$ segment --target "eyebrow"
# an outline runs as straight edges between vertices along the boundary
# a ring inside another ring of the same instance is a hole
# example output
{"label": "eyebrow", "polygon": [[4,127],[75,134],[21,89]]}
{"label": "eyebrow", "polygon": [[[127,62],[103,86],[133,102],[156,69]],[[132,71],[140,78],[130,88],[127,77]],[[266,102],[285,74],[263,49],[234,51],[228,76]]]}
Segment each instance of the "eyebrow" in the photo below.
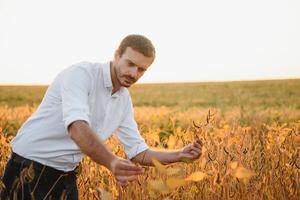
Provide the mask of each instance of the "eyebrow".
{"label": "eyebrow", "polygon": [[132,61],[130,59],[126,59],[128,62],[134,64],[132,65],[139,67],[137,68],[141,68],[145,71],[148,70],[143,67],[136,64]]}
{"label": "eyebrow", "polygon": [[138,66],[138,65],[129,59],[127,59],[128,62],[133,64],[134,66]]}

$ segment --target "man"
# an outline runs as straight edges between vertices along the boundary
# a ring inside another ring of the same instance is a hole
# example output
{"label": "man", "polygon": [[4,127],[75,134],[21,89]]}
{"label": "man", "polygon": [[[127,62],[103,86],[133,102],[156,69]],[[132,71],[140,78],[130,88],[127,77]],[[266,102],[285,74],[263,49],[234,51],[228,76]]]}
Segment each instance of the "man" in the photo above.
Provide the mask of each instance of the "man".
{"label": "man", "polygon": [[[50,198],[57,199],[64,194],[69,199],[78,199],[75,168],[85,155],[89,156],[95,162],[104,166],[112,172],[118,184],[125,185],[129,182],[136,180],[138,175],[143,174],[143,169],[131,162],[139,163],[143,165],[152,165],[152,158],[155,158],[161,162],[167,164],[180,161],[184,158],[197,159],[201,154],[202,143],[198,141],[181,149],[168,152],[151,150],[140,135],[134,118],[132,102],[127,88],[133,84],[140,78],[153,62],[155,57],[155,50],[150,40],[141,35],[129,35],[123,39],[115,53],[113,61],[105,63],[96,63],[82,62],[69,67],[60,73],[49,87],[40,105],[28,120],[24,123],[11,143],[13,153],[7,164],[2,181],[6,187],[1,194],[2,199],[13,198],[16,194],[18,199],[46,199]],[[102,143],[114,132],[124,147],[128,160],[118,157],[110,152]]]}

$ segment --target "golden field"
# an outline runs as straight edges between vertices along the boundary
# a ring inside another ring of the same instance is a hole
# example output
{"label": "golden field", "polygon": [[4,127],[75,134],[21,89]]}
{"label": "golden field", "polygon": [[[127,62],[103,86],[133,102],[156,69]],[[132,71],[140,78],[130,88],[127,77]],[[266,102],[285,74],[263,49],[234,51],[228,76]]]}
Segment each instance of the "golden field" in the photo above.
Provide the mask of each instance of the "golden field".
{"label": "golden field", "polygon": [[[150,146],[154,148],[178,149],[200,137],[204,144],[202,156],[196,161],[183,160],[183,162],[165,166],[155,161],[155,167],[145,167],[145,173],[135,182],[126,187],[117,186],[114,179],[106,169],[92,162],[89,158],[85,158],[81,164],[81,172],[78,178],[78,187],[81,199],[247,199],[300,199],[300,79],[292,80],[256,81],[212,83],[138,84],[130,89],[135,107],[135,116],[142,135]],[[0,86],[0,177],[3,173],[4,167],[10,153],[9,142],[22,124],[35,110],[42,98],[47,86]],[[122,147],[113,136],[106,142],[110,149],[119,156],[125,157]]]}

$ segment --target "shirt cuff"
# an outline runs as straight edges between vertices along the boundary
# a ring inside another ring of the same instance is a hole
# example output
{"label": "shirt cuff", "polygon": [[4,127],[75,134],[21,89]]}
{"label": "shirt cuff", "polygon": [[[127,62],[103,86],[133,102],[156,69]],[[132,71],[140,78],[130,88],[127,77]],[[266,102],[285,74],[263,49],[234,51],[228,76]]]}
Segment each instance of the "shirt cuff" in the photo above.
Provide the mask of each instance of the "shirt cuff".
{"label": "shirt cuff", "polygon": [[82,120],[87,122],[89,126],[91,126],[88,117],[80,116],[71,116],[64,120],[65,121],[64,125],[65,123],[65,127],[66,131],[68,131],[68,127],[71,123],[75,121]]}
{"label": "shirt cuff", "polygon": [[134,157],[138,154],[150,148],[148,146],[147,144],[143,142],[144,143],[139,143],[135,145],[132,147],[127,151],[126,152],[128,158],[131,159]]}

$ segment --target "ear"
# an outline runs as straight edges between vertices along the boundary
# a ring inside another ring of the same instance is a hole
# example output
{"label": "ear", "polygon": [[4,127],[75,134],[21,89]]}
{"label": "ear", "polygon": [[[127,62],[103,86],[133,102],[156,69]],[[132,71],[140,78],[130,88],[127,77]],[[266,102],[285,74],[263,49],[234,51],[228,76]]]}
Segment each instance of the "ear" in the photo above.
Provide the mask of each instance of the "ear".
{"label": "ear", "polygon": [[114,59],[117,60],[120,58],[120,55],[118,50],[116,50],[114,54]]}

